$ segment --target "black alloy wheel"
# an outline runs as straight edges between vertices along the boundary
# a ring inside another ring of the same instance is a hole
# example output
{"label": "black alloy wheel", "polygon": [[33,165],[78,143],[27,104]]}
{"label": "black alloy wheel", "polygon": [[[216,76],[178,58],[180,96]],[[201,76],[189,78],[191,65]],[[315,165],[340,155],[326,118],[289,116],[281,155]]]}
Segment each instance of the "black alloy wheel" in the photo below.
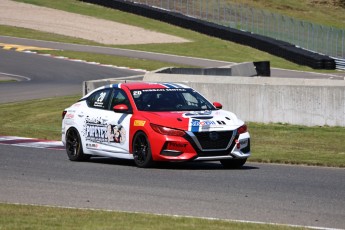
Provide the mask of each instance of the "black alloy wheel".
{"label": "black alloy wheel", "polygon": [[84,161],[89,159],[90,157],[90,155],[85,155],[83,152],[82,144],[81,141],[80,136],[78,132],[75,128],[71,128],[67,131],[66,136],[66,149],[68,157],[71,161]]}
{"label": "black alloy wheel", "polygon": [[147,137],[144,133],[140,131],[135,136],[133,140],[133,155],[135,163],[138,167],[143,168],[147,168],[152,166],[153,165],[153,161],[152,157],[150,144]]}

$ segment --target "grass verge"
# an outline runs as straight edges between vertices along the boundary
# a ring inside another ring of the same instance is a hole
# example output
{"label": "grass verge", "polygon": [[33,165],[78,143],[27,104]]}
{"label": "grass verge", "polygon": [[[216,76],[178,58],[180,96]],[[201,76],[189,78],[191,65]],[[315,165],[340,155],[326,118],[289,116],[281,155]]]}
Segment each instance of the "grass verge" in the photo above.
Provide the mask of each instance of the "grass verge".
{"label": "grass verge", "polygon": [[191,67],[186,65],[178,65],[164,62],[147,60],[148,59],[131,58],[121,57],[110,55],[99,54],[82,52],[68,51],[48,51],[42,50],[37,52],[41,54],[50,54],[56,56],[63,56],[74,59],[79,59],[90,62],[95,62],[104,64],[117,66],[124,67],[128,67],[132,69],[141,69],[151,71],[156,70],[160,68],[167,67]]}
{"label": "grass verge", "polygon": [[[260,162],[313,165],[339,167],[345,167],[345,147],[343,143],[345,139],[345,128],[341,127],[310,127],[282,124],[272,124],[248,123],[252,144],[252,156],[249,161]],[[11,135],[27,137],[33,137],[52,140],[60,140],[61,136],[61,114],[64,108],[69,106],[80,98],[79,96],[64,97],[52,98],[5,104],[0,104],[0,112],[2,119],[2,124],[0,127],[0,135]]]}
{"label": "grass verge", "polygon": [[286,229],[303,229],[300,228],[276,225],[260,224],[234,222],[222,220],[212,220],[197,218],[179,217],[145,214],[108,211],[64,208],[57,208],[40,206],[24,205],[0,204],[0,225],[2,230],[13,229],[66,229],[119,229],[123,230],[130,229],[152,230],[157,229],[173,230],[177,229],[181,230],[194,229],[204,230],[209,229],[231,229],[235,230],[250,229],[264,230],[273,229],[281,230]]}

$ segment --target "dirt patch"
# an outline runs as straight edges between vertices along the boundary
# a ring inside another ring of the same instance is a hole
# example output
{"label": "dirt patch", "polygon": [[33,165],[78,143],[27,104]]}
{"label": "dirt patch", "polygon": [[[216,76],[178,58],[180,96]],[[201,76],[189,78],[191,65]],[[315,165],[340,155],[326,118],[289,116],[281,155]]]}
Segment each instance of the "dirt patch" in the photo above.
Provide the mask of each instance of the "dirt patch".
{"label": "dirt patch", "polygon": [[115,44],[119,45],[130,44],[168,43],[177,43],[188,42],[188,40],[178,37],[152,31],[147,30],[140,28],[106,20],[98,19],[91,17],[43,7],[6,0],[0,0],[0,24],[5,25],[21,27],[58,34],[90,40],[105,44]]}

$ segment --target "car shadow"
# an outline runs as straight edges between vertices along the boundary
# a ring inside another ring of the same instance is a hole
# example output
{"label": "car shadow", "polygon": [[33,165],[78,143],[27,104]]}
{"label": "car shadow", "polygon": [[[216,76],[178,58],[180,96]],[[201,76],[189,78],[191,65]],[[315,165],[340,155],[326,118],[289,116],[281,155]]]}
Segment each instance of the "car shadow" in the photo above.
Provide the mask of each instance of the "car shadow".
{"label": "car shadow", "polygon": [[[156,162],[153,167],[149,168],[152,169],[158,169],[181,170],[248,170],[259,169],[259,167],[253,166],[250,165],[250,162],[248,162],[243,166],[241,168],[231,169],[223,167],[221,163],[216,161],[204,161],[200,162]],[[88,162],[103,164],[116,165],[133,167],[137,167],[134,162],[133,160],[120,159],[116,158],[98,157],[92,157]]]}

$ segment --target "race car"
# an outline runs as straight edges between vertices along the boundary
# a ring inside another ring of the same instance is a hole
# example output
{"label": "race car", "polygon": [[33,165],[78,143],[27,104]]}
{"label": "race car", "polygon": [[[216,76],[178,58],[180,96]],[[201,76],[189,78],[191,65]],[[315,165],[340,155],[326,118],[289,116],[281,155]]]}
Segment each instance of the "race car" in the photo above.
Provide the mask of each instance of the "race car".
{"label": "race car", "polygon": [[129,159],[133,159],[136,165],[143,168],[151,167],[156,163],[162,161],[176,162],[191,161],[220,161],[225,168],[239,168],[243,166],[250,155],[250,137],[246,124],[233,113],[223,110],[221,104],[217,102],[211,103],[195,90],[183,84],[171,83],[128,82],[119,84],[112,84],[98,88],[87,94],[74,104],[62,112],[62,141],[66,148],[68,158],[72,161],[84,161],[93,156],[99,156]]}

